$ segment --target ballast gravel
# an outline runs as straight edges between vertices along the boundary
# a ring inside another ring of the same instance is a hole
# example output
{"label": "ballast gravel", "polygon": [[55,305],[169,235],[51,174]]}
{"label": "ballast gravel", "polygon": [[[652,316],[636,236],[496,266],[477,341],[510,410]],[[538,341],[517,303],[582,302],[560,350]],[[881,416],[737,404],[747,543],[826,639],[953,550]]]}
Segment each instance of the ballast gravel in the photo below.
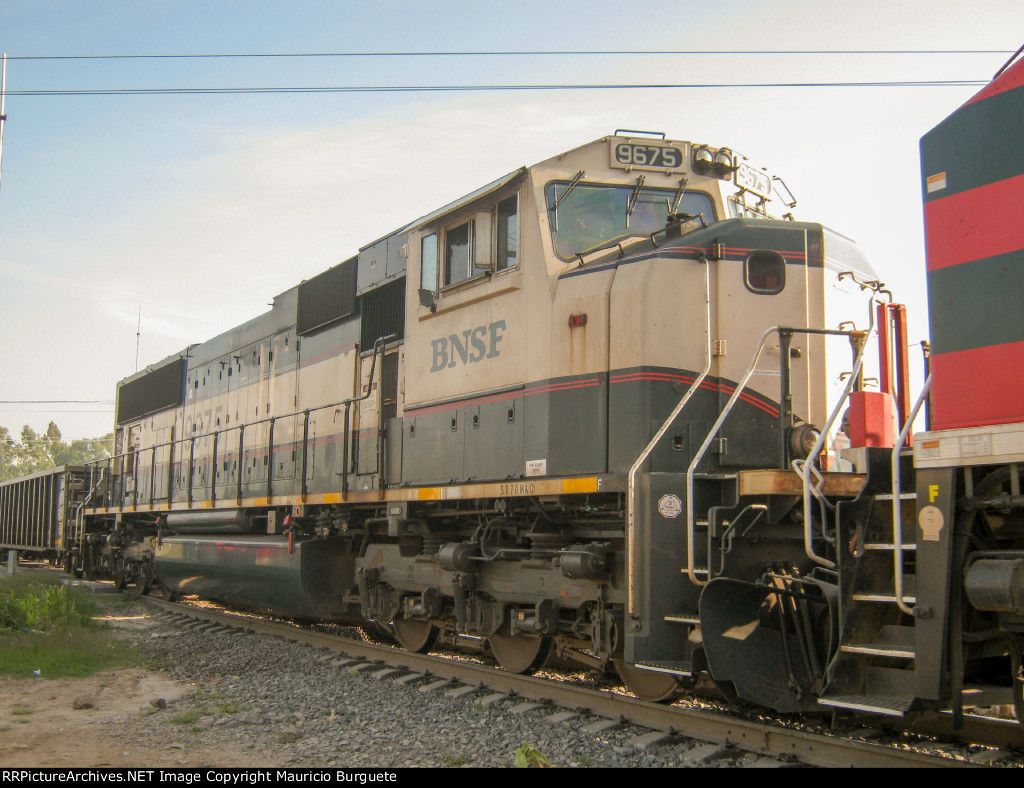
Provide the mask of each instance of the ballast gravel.
{"label": "ballast gravel", "polygon": [[562,767],[730,767],[778,765],[776,761],[705,743],[662,736],[632,725],[600,726],[601,718],[545,706],[524,708],[522,699],[497,699],[487,690],[453,692],[457,686],[407,674],[362,670],[322,650],[274,637],[227,630],[202,632],[137,602],[133,615],[145,614],[144,625],[122,631],[156,664],[193,689],[182,698],[168,702],[153,698],[148,713],[135,717],[117,733],[126,742],[166,742],[167,749],[187,752],[204,746],[252,754],[252,766],[349,768],[364,767],[513,767],[518,751],[521,763]]}

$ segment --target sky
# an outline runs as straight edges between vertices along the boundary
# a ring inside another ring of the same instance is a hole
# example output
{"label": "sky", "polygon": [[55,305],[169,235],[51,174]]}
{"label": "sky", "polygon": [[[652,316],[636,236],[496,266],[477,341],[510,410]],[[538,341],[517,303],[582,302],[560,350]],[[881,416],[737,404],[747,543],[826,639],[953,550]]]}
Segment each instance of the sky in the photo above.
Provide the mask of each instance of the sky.
{"label": "sky", "polygon": [[[0,424],[17,434],[26,423],[39,432],[54,420],[68,440],[111,432],[116,381],[266,311],[273,296],[349,257],[373,240],[507,173],[624,128],[661,131],[671,138],[729,147],[783,178],[797,200],[796,219],[820,222],[858,242],[899,301],[909,304],[911,344],[927,338],[919,138],[980,89],[980,85],[888,87],[714,87],[556,90],[99,95],[38,95],[42,91],[208,88],[294,88],[360,86],[728,84],[818,82],[987,81],[1024,41],[1024,2],[988,0],[969,9],[950,0],[743,0],[643,2],[519,0],[515,3],[312,0],[0,0],[0,50],[9,55],[0,201]],[[485,54],[453,56],[73,59],[66,56],[470,52]],[[634,54],[512,55],[495,52],[599,51]],[[697,50],[746,54],[640,54]],[[818,51],[814,54],[763,54],[767,51]]]}

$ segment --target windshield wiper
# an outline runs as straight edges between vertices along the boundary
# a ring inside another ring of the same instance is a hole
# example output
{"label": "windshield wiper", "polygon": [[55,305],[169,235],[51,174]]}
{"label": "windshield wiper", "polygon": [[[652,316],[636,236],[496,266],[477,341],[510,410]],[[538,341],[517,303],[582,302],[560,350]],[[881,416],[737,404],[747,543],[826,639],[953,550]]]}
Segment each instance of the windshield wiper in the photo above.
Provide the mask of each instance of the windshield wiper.
{"label": "windshield wiper", "polygon": [[627,213],[626,226],[629,227],[629,218],[634,211],[642,188],[645,180],[645,175],[640,175],[637,180],[637,182],[627,204]]}
{"label": "windshield wiper", "polygon": [[585,176],[585,171],[581,170],[575,175],[566,187],[564,192],[559,195],[550,209],[552,212],[556,212],[558,208],[568,195],[582,180]]}
{"label": "windshield wiper", "polygon": [[668,211],[669,215],[676,214],[680,203],[684,195],[688,183],[685,177],[680,180],[679,186]]}

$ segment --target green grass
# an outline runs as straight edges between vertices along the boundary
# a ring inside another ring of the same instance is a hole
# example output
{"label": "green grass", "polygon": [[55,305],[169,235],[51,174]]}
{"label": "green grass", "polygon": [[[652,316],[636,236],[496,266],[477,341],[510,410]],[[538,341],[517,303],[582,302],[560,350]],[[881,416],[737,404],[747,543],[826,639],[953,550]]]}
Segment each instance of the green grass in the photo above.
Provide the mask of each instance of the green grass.
{"label": "green grass", "polygon": [[549,760],[534,746],[526,742],[515,751],[514,760],[514,765],[518,768],[544,768],[552,766]]}
{"label": "green grass", "polygon": [[176,715],[169,720],[170,724],[181,725],[191,725],[198,721],[205,713],[205,709],[191,709]]}
{"label": "green grass", "polygon": [[16,574],[12,576],[0,576],[0,675],[15,677],[39,677],[46,678],[87,676],[103,670],[137,664],[134,654],[107,632],[94,618],[97,614],[97,607],[87,592],[78,591],[58,582],[44,582]]}
{"label": "green grass", "polygon": [[215,705],[215,709],[218,713],[225,714],[232,714],[253,710],[253,705],[249,703],[226,702]]}
{"label": "green grass", "polygon": [[15,575],[0,585],[0,630],[28,631],[32,630],[50,632],[63,630],[69,627],[87,627],[95,625],[92,619],[96,614],[96,605],[83,593],[73,593],[69,586],[61,584],[57,585],[22,579]]}

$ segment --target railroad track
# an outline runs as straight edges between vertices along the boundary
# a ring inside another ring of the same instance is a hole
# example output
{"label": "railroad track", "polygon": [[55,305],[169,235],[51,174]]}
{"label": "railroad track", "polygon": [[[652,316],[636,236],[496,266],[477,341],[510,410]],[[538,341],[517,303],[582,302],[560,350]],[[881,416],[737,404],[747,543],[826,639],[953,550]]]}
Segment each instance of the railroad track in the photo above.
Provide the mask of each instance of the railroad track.
{"label": "railroad track", "polygon": [[[650,704],[622,694],[531,676],[516,675],[478,662],[410,652],[393,647],[354,640],[300,626],[144,596],[146,603],[169,614],[196,622],[195,626],[225,627],[280,637],[332,652],[323,657],[343,669],[374,674],[385,670],[404,681],[438,682],[486,703],[513,697],[520,703],[533,703],[606,718],[610,724],[631,723],[650,730],[644,738],[647,745],[690,738],[738,750],[814,766],[835,767],[959,767],[980,765],[937,743],[920,745],[920,750],[907,743],[882,743],[815,730],[784,727],[775,721],[739,718],[734,714],[683,705]],[[985,734],[999,747],[1019,746],[1022,741],[1018,726],[999,721],[973,718],[968,733],[972,742],[988,744]],[[942,726],[933,722],[921,735],[942,736]]]}
{"label": "railroad track", "polygon": [[[410,652],[399,648],[356,640],[312,628],[217,608],[164,600],[150,595],[138,600],[197,629],[219,627],[275,636],[330,652],[322,658],[355,673],[377,674],[388,670],[403,681],[441,682],[481,703],[509,699],[603,717],[612,725],[629,723],[648,729],[645,746],[676,740],[695,739],[718,746],[813,766],[830,767],[965,767],[985,765],[987,758],[968,758],[962,750],[967,743],[1005,750],[1024,751],[1024,735],[1016,722],[968,715],[965,729],[954,737],[951,718],[868,720],[852,735],[835,734],[811,723],[800,723],[798,728],[780,720],[739,717],[735,712],[682,703],[667,705],[648,703],[619,692],[545,678],[513,674],[477,661]],[[19,567],[19,571],[67,578],[62,572],[45,568]],[[88,587],[112,589],[111,583],[72,582]]]}

